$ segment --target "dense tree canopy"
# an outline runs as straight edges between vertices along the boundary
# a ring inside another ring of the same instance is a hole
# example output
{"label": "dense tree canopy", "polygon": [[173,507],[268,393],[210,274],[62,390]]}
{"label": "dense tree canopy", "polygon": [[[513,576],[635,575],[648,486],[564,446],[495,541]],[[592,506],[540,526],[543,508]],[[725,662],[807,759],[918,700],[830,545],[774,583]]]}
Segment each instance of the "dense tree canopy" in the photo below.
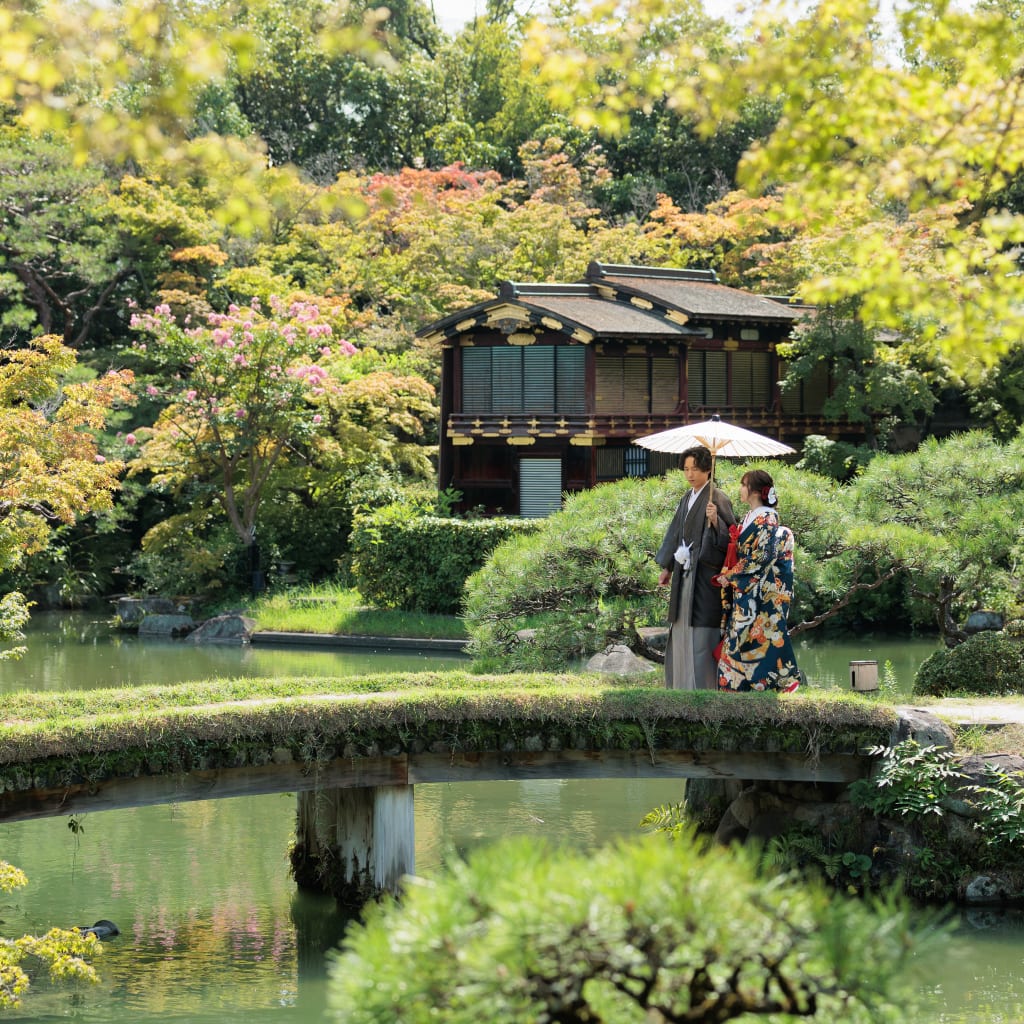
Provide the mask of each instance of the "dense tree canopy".
{"label": "dense tree canopy", "polygon": [[[1009,439],[1020,421],[1016,332],[1017,111],[1011,38],[1020,37],[1010,6],[994,0],[968,13],[916,0],[884,34],[870,4],[836,13],[827,1],[782,25],[757,12],[747,30],[708,16],[699,3],[555,4],[533,25],[510,3],[494,0],[461,32],[446,37],[420,0],[389,5],[171,0],[78,4],[55,2],[5,7],[0,97],[5,102],[0,150],[0,316],[6,345],[52,329],[102,373],[122,357],[131,300],[144,309],[166,304],[182,325],[281,296],[332,308],[339,331],[367,355],[345,366],[338,389],[316,406],[322,430],[273,462],[262,491],[275,546],[289,545],[290,508],[347,523],[352,502],[376,476],[383,489],[430,478],[439,358],[413,338],[423,324],[489,296],[499,280],[573,280],[591,260],[714,268],[725,283],[820,302],[819,313],[781,350],[791,382],[825,359],[835,386],[825,414],[865,425],[864,462],[904,425],[927,434],[937,403],[967,384],[963,404]],[[198,462],[174,481],[145,461],[119,500],[134,523],[127,544],[192,514],[188,544],[228,549],[230,535],[217,540],[207,495],[222,489]],[[134,420],[116,425],[140,438],[166,438],[167,406],[145,393]],[[149,367],[146,387],[180,392],[169,364]],[[968,342],[991,363],[981,375],[965,364]],[[323,541],[314,571],[336,562]],[[986,151],[973,157],[970,130]]]}
{"label": "dense tree canopy", "polygon": [[[654,54],[649,44],[672,20],[659,0],[634,0],[624,8],[597,4],[571,19],[533,26],[529,55],[549,86],[552,100],[572,108],[574,116],[613,132],[624,131],[632,110],[667,97],[675,109],[693,116],[708,135],[757,98],[777,104],[779,118],[771,135],[747,148],[738,172],[748,188],[765,192],[784,184],[781,222],[815,220],[825,229],[833,259],[812,271],[799,290],[805,301],[832,303],[857,299],[859,315],[868,326],[902,330],[912,318],[921,337],[934,340],[960,363],[993,360],[1017,340],[1016,323],[1022,297],[1017,252],[1024,231],[1021,215],[1001,207],[998,200],[1020,170],[1024,156],[1024,96],[1019,88],[1021,52],[1013,8],[999,3],[962,9],[944,0],[915,0],[897,10],[893,38],[875,3],[821,0],[785,26],[768,4],[755,13],[746,36],[713,49],[702,39],[674,37]],[[580,43],[598,23],[608,44],[598,53]]]}

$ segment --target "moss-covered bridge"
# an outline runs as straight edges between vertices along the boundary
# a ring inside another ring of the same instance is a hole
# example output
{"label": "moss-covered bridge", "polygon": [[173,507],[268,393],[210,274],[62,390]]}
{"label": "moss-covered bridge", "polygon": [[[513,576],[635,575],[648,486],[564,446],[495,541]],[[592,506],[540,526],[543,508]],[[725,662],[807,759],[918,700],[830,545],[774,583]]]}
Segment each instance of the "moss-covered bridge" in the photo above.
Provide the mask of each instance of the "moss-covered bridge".
{"label": "moss-covered bridge", "polygon": [[[459,672],[329,679],[215,681],[157,688],[7,695],[0,699],[0,821],[182,801],[293,791],[299,794],[298,840],[292,860],[299,882],[325,884],[340,896],[349,888],[394,888],[400,875],[412,868],[413,788],[417,783],[545,778],[662,777],[850,782],[871,770],[866,748],[890,742],[899,721],[895,710],[848,694],[828,693],[789,696],[670,692],[649,684],[610,684],[607,677],[532,675],[482,677]],[[334,879],[324,879],[324,864],[333,864]]]}

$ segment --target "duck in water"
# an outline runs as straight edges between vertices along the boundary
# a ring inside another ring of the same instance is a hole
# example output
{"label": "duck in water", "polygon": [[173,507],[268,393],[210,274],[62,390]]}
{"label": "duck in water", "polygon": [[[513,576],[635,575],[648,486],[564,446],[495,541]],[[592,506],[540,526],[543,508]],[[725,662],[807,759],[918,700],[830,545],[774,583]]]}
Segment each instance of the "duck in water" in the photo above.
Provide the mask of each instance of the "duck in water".
{"label": "duck in water", "polygon": [[101,919],[89,927],[78,926],[78,930],[84,937],[91,934],[102,940],[111,938],[120,934],[119,928],[111,921],[105,919]]}

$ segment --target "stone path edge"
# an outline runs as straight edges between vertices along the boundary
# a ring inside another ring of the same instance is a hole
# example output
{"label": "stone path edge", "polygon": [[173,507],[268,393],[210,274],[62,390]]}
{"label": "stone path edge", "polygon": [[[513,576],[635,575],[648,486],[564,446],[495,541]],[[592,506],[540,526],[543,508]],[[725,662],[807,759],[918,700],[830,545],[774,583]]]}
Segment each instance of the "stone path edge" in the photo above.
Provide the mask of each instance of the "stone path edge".
{"label": "stone path edge", "polygon": [[468,641],[457,639],[390,637],[338,634],[321,634],[281,631],[261,631],[251,633],[250,643],[255,646],[291,646],[368,649],[375,650],[402,650],[464,653]]}

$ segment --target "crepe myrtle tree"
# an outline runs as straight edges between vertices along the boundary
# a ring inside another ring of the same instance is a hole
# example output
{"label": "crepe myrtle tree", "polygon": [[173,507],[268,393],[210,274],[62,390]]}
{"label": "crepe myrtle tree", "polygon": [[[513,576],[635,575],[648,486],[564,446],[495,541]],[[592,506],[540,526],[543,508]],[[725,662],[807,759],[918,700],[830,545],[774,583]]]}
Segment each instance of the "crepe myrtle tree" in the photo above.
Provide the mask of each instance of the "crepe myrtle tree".
{"label": "crepe myrtle tree", "polygon": [[148,313],[135,313],[130,322],[140,335],[133,345],[136,352],[158,374],[144,387],[148,398],[163,405],[152,427],[129,433],[124,440],[139,453],[131,465],[131,473],[151,472],[154,484],[179,493],[191,486],[194,505],[219,505],[242,545],[253,552],[260,507],[272,484],[273,472],[289,458],[301,458],[326,427],[317,402],[338,386],[328,365],[357,351],[350,342],[334,338],[338,323],[330,304],[272,299],[265,314],[258,299],[245,307],[231,305],[225,313],[211,313],[204,324],[179,323],[165,304]]}

